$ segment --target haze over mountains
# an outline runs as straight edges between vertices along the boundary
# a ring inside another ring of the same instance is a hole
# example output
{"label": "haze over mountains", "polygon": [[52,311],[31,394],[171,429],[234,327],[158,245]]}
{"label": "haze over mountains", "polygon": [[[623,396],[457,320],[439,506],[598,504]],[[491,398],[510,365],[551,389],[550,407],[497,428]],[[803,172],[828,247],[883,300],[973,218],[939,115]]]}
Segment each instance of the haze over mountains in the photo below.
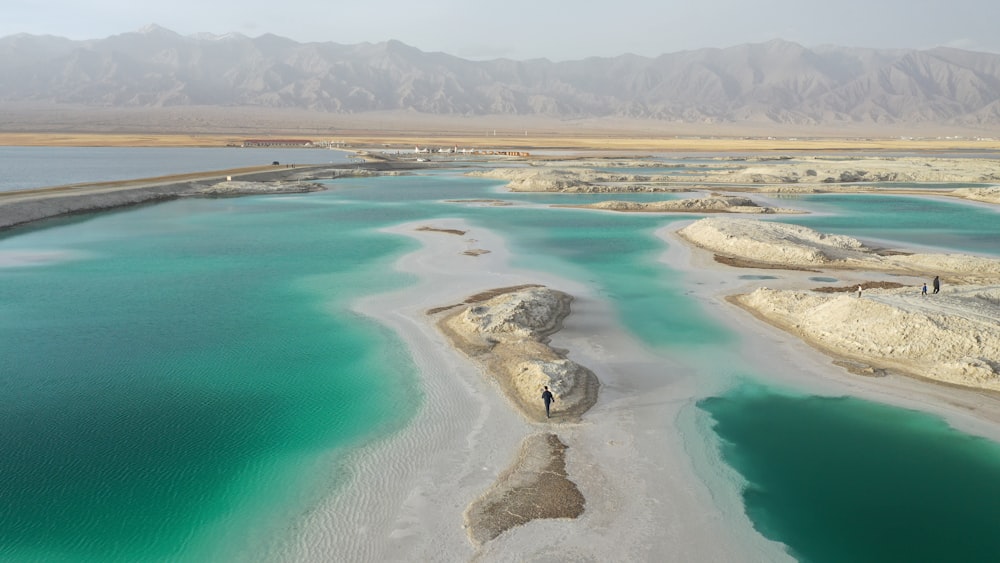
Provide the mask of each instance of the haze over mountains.
{"label": "haze over mountains", "polygon": [[96,40],[78,41],[50,36],[17,35],[0,38],[0,101],[109,107],[155,108],[195,106],[295,108],[342,114],[402,110],[426,114],[460,116],[501,115],[570,119],[610,117],[696,123],[867,124],[945,124],[978,127],[1000,124],[1000,55],[943,48],[924,50],[884,50],[838,47],[809,48],[780,40],[721,49],[703,49],[666,54],[653,58],[629,55],[554,63],[545,59],[472,61],[440,53],[427,53],[395,41],[373,44],[301,43],[272,35],[182,36],[155,25],[139,31]]}

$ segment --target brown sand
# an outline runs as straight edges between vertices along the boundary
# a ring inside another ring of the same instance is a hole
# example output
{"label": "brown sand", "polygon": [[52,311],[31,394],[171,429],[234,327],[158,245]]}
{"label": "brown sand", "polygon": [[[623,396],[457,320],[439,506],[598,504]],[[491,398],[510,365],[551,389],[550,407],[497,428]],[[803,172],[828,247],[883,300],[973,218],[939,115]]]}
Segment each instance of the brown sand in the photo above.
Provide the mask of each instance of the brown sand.
{"label": "brown sand", "polygon": [[475,544],[479,545],[495,538],[503,532],[536,519],[550,518],[576,518],[584,512],[585,500],[575,483],[567,477],[565,457],[566,446],[557,435],[550,433],[538,433],[525,438],[515,463],[499,477],[495,486],[469,506],[465,514],[465,520],[469,537]]}

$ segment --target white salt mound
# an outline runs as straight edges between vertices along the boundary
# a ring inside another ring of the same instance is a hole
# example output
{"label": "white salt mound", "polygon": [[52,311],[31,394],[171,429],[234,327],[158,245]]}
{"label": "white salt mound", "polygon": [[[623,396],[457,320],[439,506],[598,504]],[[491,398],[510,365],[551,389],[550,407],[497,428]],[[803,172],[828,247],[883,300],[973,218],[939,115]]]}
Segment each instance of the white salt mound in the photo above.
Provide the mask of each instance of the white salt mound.
{"label": "white salt mound", "polygon": [[796,268],[840,268],[863,269],[925,275],[929,272],[939,275],[958,276],[969,282],[982,283],[1000,278],[1000,259],[960,254],[922,254],[881,256],[858,239],[842,235],[824,234],[802,226],[746,218],[712,217],[699,220],[679,230],[678,234],[696,246],[720,254],[766,264]]}
{"label": "white salt mound", "polygon": [[983,389],[1000,390],[1000,286],[969,286],[948,288],[942,293],[922,297],[916,288],[866,290],[863,299],[853,294],[829,295],[803,290],[775,290],[764,288],[734,298],[738,303],[775,325],[796,334],[829,352],[880,367],[894,368],[902,372],[938,381]]}

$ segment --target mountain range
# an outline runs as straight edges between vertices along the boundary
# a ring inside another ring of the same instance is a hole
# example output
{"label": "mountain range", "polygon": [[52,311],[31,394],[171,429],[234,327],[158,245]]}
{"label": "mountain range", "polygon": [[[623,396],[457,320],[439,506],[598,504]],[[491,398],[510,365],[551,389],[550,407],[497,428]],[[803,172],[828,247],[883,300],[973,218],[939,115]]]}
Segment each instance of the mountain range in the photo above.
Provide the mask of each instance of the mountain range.
{"label": "mountain range", "polygon": [[330,42],[302,43],[268,34],[253,38],[238,34],[182,36],[156,25],[142,30],[90,41],[22,34],[0,38],[0,102],[30,102],[105,107],[157,108],[193,106],[292,108],[339,114],[402,110],[424,114],[460,116],[501,115],[547,117],[565,119],[612,117],[698,123],[867,124],[949,124],[978,127],[1000,124],[1000,55],[947,48],[886,50],[829,46],[811,48],[781,40],[718,49],[708,48],[647,57],[632,55],[553,62],[546,59],[473,61],[437,52],[424,52],[396,41],[347,45]]}

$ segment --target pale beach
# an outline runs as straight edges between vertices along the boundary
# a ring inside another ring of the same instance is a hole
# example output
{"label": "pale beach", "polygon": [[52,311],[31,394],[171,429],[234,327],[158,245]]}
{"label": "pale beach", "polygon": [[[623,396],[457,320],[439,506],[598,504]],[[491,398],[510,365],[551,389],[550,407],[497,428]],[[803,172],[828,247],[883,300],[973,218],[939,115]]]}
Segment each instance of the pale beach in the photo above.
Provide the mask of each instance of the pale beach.
{"label": "pale beach", "polygon": [[[900,247],[888,252],[876,243],[791,226],[802,211],[774,203],[765,186],[749,197],[721,193],[728,189],[690,187],[678,204],[568,206],[555,212],[639,216],[660,213],[683,217],[655,230],[660,265],[679,273],[676,290],[696,310],[732,335],[727,353],[739,366],[716,365],[698,349],[650,347],[620,322],[614,303],[585,283],[544,270],[520,268],[505,236],[464,218],[444,216],[400,223],[379,232],[413,241],[417,247],[394,262],[393,271],[416,280],[402,289],[366,297],[350,306],[355,314],[373,320],[398,336],[417,369],[417,414],[401,428],[373,442],[330,451],[311,462],[315,473],[344,471],[336,486],[307,502],[308,512],[288,515],[280,540],[245,556],[261,561],[612,561],[656,561],[667,555],[678,561],[795,561],[785,544],[767,538],[748,514],[742,494],[748,483],[723,457],[711,419],[698,403],[737,385],[743,373],[759,374],[762,382],[821,397],[854,397],[937,415],[962,432],[1000,442],[1000,386],[996,382],[999,259]],[[222,181],[215,175],[170,186],[169,197],[255,195],[296,198],[319,187],[312,182],[328,170],[292,172],[294,183]],[[448,205],[502,207],[510,213],[562,204],[506,201],[500,188],[493,199],[448,199]],[[925,297],[916,293],[928,271],[942,276],[942,293]],[[546,383],[557,393],[551,419],[546,419],[539,389]],[[59,204],[38,211],[41,217],[90,210],[89,206],[68,210]],[[722,214],[718,212],[781,215],[781,223]],[[858,328],[865,317],[890,322]],[[834,284],[839,292],[817,293],[810,290]],[[939,346],[904,347],[907,342],[936,342]],[[689,213],[710,215],[703,219],[687,219]],[[867,283],[860,299],[853,290]],[[116,198],[111,208],[130,204]]]}
{"label": "pale beach", "polygon": [[[434,228],[468,231],[458,237],[418,231],[416,225],[401,226],[399,232],[419,238],[423,249],[403,260],[399,268],[420,275],[424,285],[420,290],[364,310],[401,330],[418,357],[426,357],[429,348],[442,355],[437,364],[457,368],[459,379],[448,383],[434,381],[448,370],[426,366],[424,372],[433,388],[473,389],[472,397],[429,402],[426,416],[461,412],[458,404],[474,398],[480,415],[472,433],[457,423],[454,428],[466,445],[455,465],[468,471],[439,477],[413,476],[425,485],[404,492],[407,520],[395,523],[393,537],[404,527],[420,558],[435,559],[439,541],[428,541],[422,549],[415,537],[443,537],[432,529],[412,527],[416,521],[439,522],[456,517],[455,507],[469,504],[489,490],[517,456],[518,437],[552,431],[566,444],[566,475],[583,493],[587,507],[579,518],[538,519],[513,528],[483,545],[456,536],[454,550],[465,549],[472,560],[655,559],[656,554],[669,553],[683,560],[780,560],[788,556],[783,547],[759,537],[741,509],[736,482],[720,460],[701,440],[707,430],[692,412],[694,402],[708,392],[667,358],[645,348],[613,323],[604,303],[573,284],[538,272],[518,272],[504,266],[508,258],[497,236],[465,225],[440,221]],[[968,376],[939,376],[926,356],[904,356],[896,370],[880,370],[877,377],[862,377],[838,360],[837,347],[776,321],[777,331],[727,301],[728,297],[764,284],[737,279],[748,271],[710,261],[703,250],[690,248],[677,237],[675,226],[660,233],[667,249],[662,260],[688,273],[690,294],[702,308],[738,334],[741,355],[756,372],[771,375],[774,381],[821,395],[852,396],[937,414],[962,431],[1000,440],[1000,399],[968,387],[993,388],[997,375],[989,361],[996,358],[996,342],[981,343],[986,365],[954,368]],[[572,309],[563,328],[552,335],[552,345],[596,373],[602,386],[597,404],[572,425],[540,423],[508,412],[519,410],[480,367],[466,364],[429,326],[424,310],[476,292],[520,284],[541,284],[573,295]],[[771,267],[785,268],[780,286],[801,289],[821,285],[807,279],[832,268],[847,287],[894,271],[911,277],[891,278],[911,285],[901,290],[865,290],[865,299],[849,303],[869,306],[901,294],[918,306],[923,316],[947,312],[959,320],[937,330],[962,336],[971,332],[961,319],[982,319],[987,335],[1000,316],[971,302],[965,309],[956,306],[964,289],[950,284],[963,278],[991,281],[997,276],[997,260],[952,255],[939,257],[893,256],[843,264],[795,260],[786,255],[770,259]],[[898,329],[901,340],[938,342],[943,334],[913,330],[920,322],[895,319],[904,326],[875,327],[860,340]],[[928,299],[916,294],[921,271],[939,271],[950,276],[945,293]],[[468,488],[454,487],[424,489],[429,482],[468,484]],[[490,252],[473,257],[462,253],[470,246]],[[935,385],[931,379],[962,384],[965,388]],[[822,316],[817,322],[835,325],[846,321]],[[761,255],[746,251],[744,260],[763,262]],[[422,501],[423,513],[413,506],[417,490]],[[878,319],[888,316],[881,311],[866,313]],[[892,346],[871,339],[869,347]],[[955,362],[942,351],[939,362]],[[969,369],[980,369],[981,376],[968,375]],[[754,245],[753,235],[747,234],[747,247]],[[493,462],[477,467],[477,458]],[[395,539],[385,547],[393,553]],[[852,292],[835,299],[852,299]]]}
{"label": "pale beach", "polygon": [[[420,240],[421,249],[399,261],[399,269],[420,276],[420,284],[404,292],[365,301],[358,310],[381,320],[403,336],[420,366],[427,394],[425,407],[411,428],[357,457],[359,469],[346,494],[312,515],[300,546],[287,560],[321,559],[331,550],[367,560],[408,560],[557,561],[587,559],[649,561],[666,552],[683,560],[790,560],[782,545],[763,539],[748,520],[739,501],[739,478],[726,467],[705,438],[708,430],[694,412],[694,402],[712,390],[702,387],[676,362],[643,346],[615,323],[607,305],[578,284],[546,274],[512,269],[502,237],[461,222],[443,219],[427,223],[402,225],[392,231]],[[601,384],[598,402],[575,422],[559,422],[557,401],[552,422],[526,416],[484,369],[461,353],[436,328],[427,310],[455,304],[473,293],[524,284],[538,284],[574,295],[570,313],[550,343],[595,373]],[[725,300],[726,296],[761,284],[736,279],[744,271],[712,262],[703,253],[679,241],[672,226],[659,233],[667,246],[662,260],[687,273],[691,299],[739,335],[740,354],[757,373],[770,374],[774,381],[821,395],[857,397],[938,414],[963,431],[1000,441],[1000,399],[971,390],[942,386],[892,372],[877,378],[856,376],[793,334],[772,328]],[[585,509],[578,518],[534,519],[483,543],[473,540],[462,517],[470,506],[489,492],[517,460],[522,439],[552,432],[566,445],[566,473],[585,498]],[[788,271],[787,287],[817,285],[806,278],[817,273]],[[349,506],[353,517],[346,524],[342,516]],[[488,252],[470,256],[470,247]]]}
{"label": "pale beach", "polygon": [[[358,310],[381,320],[402,335],[421,369],[426,404],[415,422],[400,435],[354,457],[359,468],[345,493],[311,515],[299,546],[286,560],[323,560],[331,551],[352,560],[525,560],[610,559],[651,560],[666,552],[687,560],[727,560],[747,558],[781,560],[781,547],[757,536],[739,507],[735,489],[730,499],[714,499],[688,452],[680,427],[690,422],[695,386],[665,358],[652,354],[618,327],[608,306],[571,281],[509,267],[509,253],[498,235],[456,221],[438,220],[431,227],[467,231],[461,236],[418,229],[426,223],[403,225],[393,231],[419,239],[422,249],[405,257],[397,267],[420,276],[421,282],[405,292],[363,302]],[[552,335],[551,345],[569,351],[568,357],[592,370],[602,383],[598,402],[576,422],[558,423],[560,403],[555,402],[552,424],[526,419],[479,367],[457,351],[436,328],[426,311],[487,289],[537,283],[574,295],[572,310],[561,330]],[[514,463],[523,438],[539,432],[554,432],[566,445],[566,471],[585,498],[585,512],[577,519],[539,519],[514,528],[479,547],[470,540],[463,525],[464,510],[493,486],[499,475]],[[477,256],[463,254],[470,244],[491,252]]]}

